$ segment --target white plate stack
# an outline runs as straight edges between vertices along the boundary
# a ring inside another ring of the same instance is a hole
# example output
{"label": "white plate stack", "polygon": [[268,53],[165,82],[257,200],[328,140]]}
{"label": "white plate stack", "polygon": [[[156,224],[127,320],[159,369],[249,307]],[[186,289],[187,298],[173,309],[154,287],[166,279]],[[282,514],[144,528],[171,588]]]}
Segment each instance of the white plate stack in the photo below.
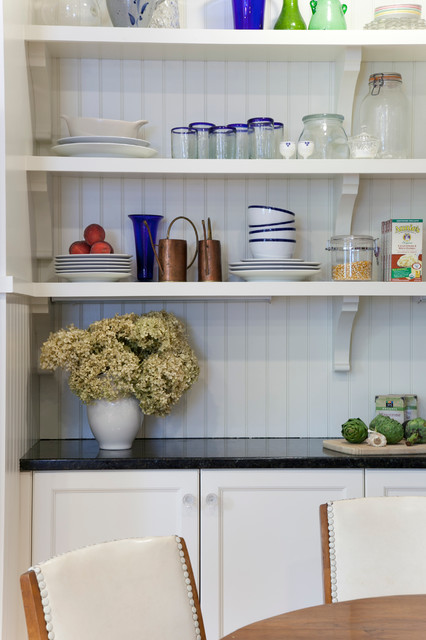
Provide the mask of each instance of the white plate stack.
{"label": "white plate stack", "polygon": [[127,254],[68,254],[55,256],[55,273],[62,278],[75,282],[111,282],[126,279],[131,275],[132,260],[132,256]]}
{"label": "white plate stack", "polygon": [[301,259],[264,260],[258,259],[243,259],[243,260],[229,264],[229,272],[230,274],[247,281],[290,281],[305,280],[319,273],[321,269],[321,263],[315,262],[308,262]]}

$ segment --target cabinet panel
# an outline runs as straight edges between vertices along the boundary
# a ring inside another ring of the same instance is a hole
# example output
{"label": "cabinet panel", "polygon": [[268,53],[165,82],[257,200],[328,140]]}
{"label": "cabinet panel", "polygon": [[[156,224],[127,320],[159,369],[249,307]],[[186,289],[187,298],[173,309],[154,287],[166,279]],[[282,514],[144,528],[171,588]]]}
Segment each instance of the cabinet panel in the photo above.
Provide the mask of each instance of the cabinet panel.
{"label": "cabinet panel", "polygon": [[[164,471],[68,472],[39,472],[34,474],[32,563],[37,562],[81,546],[118,538],[168,535],[177,534],[185,538],[193,564],[194,574],[198,577],[198,471]],[[193,496],[194,500],[183,500],[185,495]]]}
{"label": "cabinet panel", "polygon": [[392,469],[387,470],[377,469],[370,469],[365,471],[365,496],[392,496],[415,495],[426,495],[426,470],[420,469],[402,469],[398,470]]}
{"label": "cabinet panel", "polygon": [[251,470],[213,471],[201,472],[201,600],[208,637],[213,640],[253,621],[291,610],[323,603],[319,511],[319,505],[324,501],[363,496],[363,470]]}

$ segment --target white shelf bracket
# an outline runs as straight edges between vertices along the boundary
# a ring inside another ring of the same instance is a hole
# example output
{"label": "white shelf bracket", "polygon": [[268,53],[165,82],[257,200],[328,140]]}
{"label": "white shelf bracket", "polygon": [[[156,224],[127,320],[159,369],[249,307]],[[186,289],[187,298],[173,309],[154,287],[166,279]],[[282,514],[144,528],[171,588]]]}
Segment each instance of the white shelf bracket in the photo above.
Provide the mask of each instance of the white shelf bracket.
{"label": "white shelf bracket", "polygon": [[359,190],[359,174],[349,174],[335,179],[340,181],[341,187],[335,191],[340,192],[340,196],[337,208],[335,227],[335,235],[348,235],[351,233],[352,221],[355,203]]}
{"label": "white shelf bracket", "polygon": [[359,302],[359,296],[345,296],[342,300],[338,319],[335,327],[334,336],[334,354],[333,363],[335,371],[350,371],[350,353],[352,329],[355,317],[358,310]]}
{"label": "white shelf bracket", "polygon": [[50,60],[45,43],[41,42],[29,42],[27,51],[33,92],[32,92],[34,120],[34,137],[37,142],[51,142],[52,136],[52,119],[50,98],[51,94],[50,77],[51,79]]}
{"label": "white shelf bracket", "polygon": [[353,46],[345,49],[342,59],[337,63],[339,72],[337,76],[340,80],[338,91],[337,112],[343,115],[345,119],[344,124],[345,130],[348,136],[352,133],[352,115],[354,100],[356,86],[361,66],[362,56],[362,49],[358,46]]}
{"label": "white shelf bracket", "polygon": [[35,240],[35,257],[39,259],[48,259],[53,257],[53,239],[52,237],[53,229],[51,203],[49,195],[51,178],[43,171],[38,173],[28,173],[28,189],[31,195],[31,202],[34,222],[33,229],[33,233]]}

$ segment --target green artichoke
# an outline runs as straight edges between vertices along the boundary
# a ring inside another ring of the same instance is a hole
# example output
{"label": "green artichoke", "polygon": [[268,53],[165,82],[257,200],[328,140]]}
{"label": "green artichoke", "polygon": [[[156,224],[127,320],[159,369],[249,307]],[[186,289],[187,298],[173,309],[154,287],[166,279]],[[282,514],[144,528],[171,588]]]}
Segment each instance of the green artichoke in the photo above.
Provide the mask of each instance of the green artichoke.
{"label": "green artichoke", "polygon": [[404,436],[404,429],[401,423],[394,419],[378,413],[370,423],[370,429],[382,434],[386,437],[387,444],[395,444],[401,441]]}
{"label": "green artichoke", "polygon": [[421,417],[409,420],[405,427],[405,432],[406,444],[409,446],[416,444],[426,443],[426,421]]}
{"label": "green artichoke", "polygon": [[365,423],[359,418],[351,418],[342,425],[342,436],[348,441],[352,443],[361,443],[367,438],[368,434],[368,429]]}

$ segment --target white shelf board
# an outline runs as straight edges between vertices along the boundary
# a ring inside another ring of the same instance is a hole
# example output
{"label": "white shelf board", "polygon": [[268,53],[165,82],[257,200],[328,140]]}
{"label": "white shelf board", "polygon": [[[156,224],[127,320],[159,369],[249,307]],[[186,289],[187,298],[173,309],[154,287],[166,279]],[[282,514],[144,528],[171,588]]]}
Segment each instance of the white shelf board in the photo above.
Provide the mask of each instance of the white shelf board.
{"label": "white shelf board", "polygon": [[426,61],[425,30],[372,31],[364,30],[309,31],[193,29],[134,29],[107,27],[79,27],[28,25],[25,35],[26,42],[44,42],[51,57],[112,59],[225,60],[236,61],[334,61],[340,59],[345,49],[349,47],[361,47],[363,61]]}
{"label": "white shelf board", "polygon": [[359,160],[355,159],[339,160],[286,160],[282,159],[264,160],[185,160],[166,158],[110,158],[39,156],[27,156],[24,160],[27,172],[45,172],[53,174],[82,175],[87,174],[91,177],[108,174],[112,176],[146,175],[156,177],[206,176],[222,178],[267,177],[283,178],[288,177],[297,178],[320,177],[327,178],[345,175],[358,174],[373,178],[386,178],[390,175],[396,175],[407,178],[424,178],[426,174],[426,159],[390,160]]}
{"label": "white shelf board", "polygon": [[426,283],[412,283],[354,282],[316,282],[312,281],[294,282],[234,282],[203,283],[199,282],[168,282],[160,283],[156,282],[80,283],[75,282],[55,283],[31,283],[15,282],[13,288],[14,293],[40,298],[50,298],[58,300],[137,300],[172,299],[208,301],[232,299],[248,300],[253,299],[267,299],[275,297],[308,297],[389,296],[416,297],[421,298],[426,296]]}

